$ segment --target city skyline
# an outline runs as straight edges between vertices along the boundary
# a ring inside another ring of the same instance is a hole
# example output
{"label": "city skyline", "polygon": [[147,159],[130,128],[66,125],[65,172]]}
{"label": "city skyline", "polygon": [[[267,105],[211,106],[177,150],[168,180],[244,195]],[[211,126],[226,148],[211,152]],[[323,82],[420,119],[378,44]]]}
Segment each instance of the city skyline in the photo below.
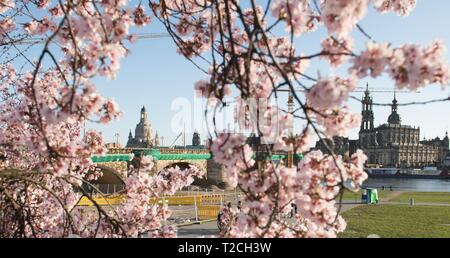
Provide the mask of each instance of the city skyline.
{"label": "city skyline", "polygon": [[[402,120],[401,124],[407,124],[420,129],[421,135],[421,140],[426,139],[434,139],[438,136],[441,140],[449,130],[448,126],[445,130],[435,135],[426,131],[429,126],[421,125],[420,121],[415,122],[409,119],[414,116],[414,113],[402,112],[403,109],[409,109],[409,106],[398,106],[398,112]],[[383,105],[376,105],[373,107],[374,111],[374,123],[376,127],[387,122],[388,117],[391,111],[391,106],[384,105],[389,103],[382,103]],[[162,146],[169,146],[175,139],[178,134],[172,139],[165,136],[158,128],[154,126],[154,123],[151,118],[152,116],[147,105],[143,105],[147,110],[149,117],[149,122],[154,132],[158,132],[159,137],[163,139]],[[128,139],[129,131],[134,135],[134,127],[139,123],[140,109],[137,112],[131,116],[135,118],[135,123],[130,125],[125,138],[120,135],[119,140],[119,144],[125,146]],[[192,134],[196,131],[202,131],[194,125],[186,128],[186,144],[190,143]],[[352,130],[347,137],[350,139],[358,139],[359,127]],[[201,140],[203,143],[206,139],[206,132],[200,133]],[[401,104],[399,95],[403,95],[397,92],[395,98]],[[114,138],[106,142],[116,142],[117,135],[114,135]],[[181,145],[182,141],[179,138],[175,145]],[[434,105],[437,103],[426,104],[425,109],[428,109],[430,105]],[[299,127],[297,124],[295,132],[299,133]],[[369,92],[372,96],[377,94],[377,92]],[[319,140],[316,138],[311,143],[311,148],[314,144],[315,140]],[[394,97],[394,93],[392,93],[392,100]],[[377,103],[375,99],[375,103]]]}
{"label": "city skyline", "polygon": [[[115,142],[117,132],[120,136],[118,141],[125,145],[130,128],[133,129],[138,121],[140,108],[145,105],[149,112],[149,119],[155,130],[165,139],[165,143],[171,142],[179,132],[174,132],[171,128],[171,119],[177,114],[177,110],[172,110],[171,105],[176,100],[184,99],[193,105],[195,101],[194,82],[207,77],[203,73],[177,53],[174,44],[169,37],[149,40],[139,40],[131,49],[130,55],[123,60],[122,67],[116,80],[97,79],[97,84],[101,93],[106,96],[114,98],[118,103],[123,115],[121,119],[106,126],[89,123],[87,127],[99,130],[103,133],[106,142]],[[371,7],[366,18],[361,22],[361,26],[377,41],[387,41],[395,45],[406,43],[428,44],[432,39],[441,38],[446,46],[450,46],[450,37],[443,21],[448,20],[446,10],[450,10],[450,2],[434,0],[424,3],[419,1],[414,11],[408,18],[399,17],[394,14],[386,14],[379,20],[379,15]],[[406,106],[400,106],[399,111],[405,123],[421,127],[421,135],[427,138],[442,137],[450,128],[450,121],[441,118],[448,116],[450,108],[450,102],[424,105]],[[450,87],[442,88],[434,85],[420,90],[420,93],[397,93],[397,100],[401,103],[435,99],[450,95]],[[325,36],[326,32],[320,30],[316,33],[308,34],[301,38],[296,47],[301,49],[305,53],[314,53],[321,47],[312,43]],[[371,79],[360,81],[359,86],[364,88],[367,81],[371,88],[394,88],[394,82],[385,75],[375,80]],[[375,124],[382,124],[390,111],[389,107],[374,106]],[[374,93],[375,102],[388,104],[392,101],[393,94],[385,93]],[[356,51],[360,51],[368,40],[356,30],[354,34]],[[315,61],[310,64],[309,72],[314,74],[316,70],[326,71],[326,63],[319,61]],[[156,21],[147,28],[147,32],[159,33],[165,29]],[[360,112],[362,104],[350,98],[349,103],[350,109],[355,112]],[[347,66],[336,70],[328,69],[328,74],[346,75]],[[203,141],[206,135],[198,128],[186,128],[188,132],[192,133],[194,129],[199,130]],[[353,129],[349,134],[349,138],[357,138],[358,129]],[[280,96],[279,103],[286,103],[287,96]],[[363,93],[353,93],[352,96],[360,99]],[[445,57],[450,60],[450,52],[446,51]],[[296,124],[297,131],[300,125]],[[143,78],[142,74],[148,75]]]}

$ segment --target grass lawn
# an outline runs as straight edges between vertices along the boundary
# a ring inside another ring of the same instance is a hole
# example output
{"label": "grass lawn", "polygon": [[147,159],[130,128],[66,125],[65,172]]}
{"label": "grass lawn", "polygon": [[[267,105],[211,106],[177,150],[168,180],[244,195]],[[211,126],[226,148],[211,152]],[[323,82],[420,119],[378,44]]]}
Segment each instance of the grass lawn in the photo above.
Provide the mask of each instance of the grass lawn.
{"label": "grass lawn", "polygon": [[420,206],[398,205],[360,205],[342,214],[347,222],[347,229],[338,237],[365,237],[371,234],[376,234],[382,237],[388,238],[407,237],[420,238],[443,237],[450,238],[450,207],[442,206]]}
{"label": "grass lawn", "polygon": [[[355,193],[348,190],[345,190],[343,196],[343,200],[355,200],[360,201],[361,199],[362,192],[361,190]],[[383,191],[378,189],[378,195],[380,199],[382,199],[388,196],[394,192],[387,190],[385,190]],[[337,201],[339,198],[338,196],[338,198]]]}
{"label": "grass lawn", "polygon": [[391,201],[398,202],[407,202],[409,203],[410,198],[413,198],[416,203],[441,203],[450,204],[450,193],[448,192],[405,192],[400,195],[392,199],[391,200]]}

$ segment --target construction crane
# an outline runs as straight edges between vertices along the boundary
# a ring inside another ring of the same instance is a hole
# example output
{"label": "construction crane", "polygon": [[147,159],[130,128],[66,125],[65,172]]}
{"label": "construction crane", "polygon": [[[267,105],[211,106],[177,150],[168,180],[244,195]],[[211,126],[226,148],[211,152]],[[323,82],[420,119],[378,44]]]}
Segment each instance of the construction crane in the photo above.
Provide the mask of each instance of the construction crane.
{"label": "construction crane", "polygon": [[[35,38],[27,38],[17,39],[6,42],[4,42],[0,43],[0,45],[6,45],[10,44],[21,45],[42,44],[46,42],[46,38],[39,38],[33,37]],[[137,37],[135,38],[139,40],[144,39],[152,39],[165,38],[169,38],[171,34],[165,33],[143,33],[139,34],[131,34]]]}
{"label": "construction crane", "polygon": [[181,134],[178,134],[174,141],[173,140],[172,144],[169,145],[169,148],[172,148],[176,142],[183,134],[183,132],[179,133]]}
{"label": "construction crane", "polygon": [[169,148],[173,148],[174,145],[178,139],[182,136],[183,136],[183,144],[185,148],[185,133],[184,131],[180,133],[180,135],[179,133],[175,139],[169,147]]}

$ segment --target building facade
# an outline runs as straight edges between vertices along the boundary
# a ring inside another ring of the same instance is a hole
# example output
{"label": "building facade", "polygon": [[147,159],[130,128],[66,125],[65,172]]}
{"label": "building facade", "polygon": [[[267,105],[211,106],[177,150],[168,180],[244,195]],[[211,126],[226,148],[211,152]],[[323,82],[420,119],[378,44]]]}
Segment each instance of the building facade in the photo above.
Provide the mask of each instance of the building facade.
{"label": "building facade", "polygon": [[449,148],[449,139],[447,131],[442,141],[439,137],[429,140],[420,140],[420,127],[416,127],[402,124],[400,115],[398,111],[398,104],[395,95],[391,105],[391,113],[388,118],[386,123],[375,127],[374,123],[373,100],[368,89],[366,89],[362,101],[362,118],[358,140],[353,140],[343,137],[334,137],[331,139],[324,139],[317,141],[315,148],[327,154],[331,150],[336,154],[344,157],[348,157],[358,149],[362,149],[368,158],[367,163],[373,165],[380,165],[386,167],[412,167],[435,166],[443,166],[446,156],[450,155]]}
{"label": "building facade", "polygon": [[434,165],[435,166],[440,166],[444,160],[449,150],[449,143],[448,132],[442,140],[438,137],[432,140],[426,140],[420,141],[420,128],[402,124],[400,115],[398,112],[398,104],[395,95],[391,106],[391,112],[386,123],[374,128],[373,100],[368,89],[367,89],[362,100],[362,121],[359,133],[359,139],[358,146],[364,151],[368,157],[368,163],[373,164],[377,164],[388,167],[417,167]]}

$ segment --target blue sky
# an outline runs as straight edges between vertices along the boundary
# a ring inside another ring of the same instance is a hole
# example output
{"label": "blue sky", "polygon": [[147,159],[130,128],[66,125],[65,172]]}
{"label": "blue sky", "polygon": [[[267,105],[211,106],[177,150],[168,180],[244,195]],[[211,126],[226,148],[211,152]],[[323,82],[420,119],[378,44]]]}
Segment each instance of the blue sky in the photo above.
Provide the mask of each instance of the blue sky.
{"label": "blue sky", "polygon": [[[129,130],[133,131],[139,119],[139,112],[142,106],[146,106],[154,132],[158,131],[159,136],[164,136],[164,144],[170,144],[179,132],[172,129],[172,124],[180,115],[179,111],[173,105],[183,99],[189,103],[195,116],[202,116],[199,109],[194,110],[195,94],[192,86],[197,80],[205,78],[204,74],[181,56],[177,54],[175,46],[170,38],[142,39],[131,47],[131,54],[123,60],[120,71],[116,80],[96,79],[98,88],[104,96],[111,97],[117,101],[124,114],[120,120],[105,126],[90,124],[86,127],[101,130],[107,142],[115,141],[114,134],[119,133],[119,142],[125,145]],[[450,49],[450,1],[434,0],[418,0],[417,6],[409,17],[400,17],[394,14],[380,14],[371,8],[364,20],[360,24],[377,42],[389,42],[396,46],[406,43],[426,44],[434,39],[441,39]],[[450,130],[450,102],[418,106],[399,107],[399,111],[403,123],[421,127],[421,137],[431,138],[444,136],[446,130]],[[417,93],[397,94],[397,99],[401,103],[439,98],[450,95],[450,86],[442,90],[440,86],[433,85]],[[320,49],[319,42],[325,35],[325,31],[321,29],[316,32],[298,38],[296,46],[297,51],[307,54],[315,53]],[[329,70],[322,61],[311,63],[308,73],[315,76],[320,68],[322,75],[333,74],[345,75],[345,69]],[[382,78],[362,80],[359,86],[364,86],[367,81],[371,88],[393,88],[393,83],[387,76]],[[390,107],[374,107],[376,125],[386,122]],[[388,103],[392,101],[393,95],[388,93],[373,93],[375,102]],[[164,32],[164,28],[155,18],[152,23],[144,32],[160,33]],[[364,46],[367,41],[360,33],[355,31],[354,35],[357,53]],[[360,112],[360,103],[352,100],[348,104],[353,111]],[[351,138],[357,138],[358,128],[349,133]],[[187,126],[187,132],[191,132],[199,126]],[[360,98],[362,93],[353,93],[352,95]],[[446,54],[446,58],[450,61],[450,50]],[[284,103],[283,97],[279,99],[279,104]],[[202,139],[206,138],[203,132]]]}

